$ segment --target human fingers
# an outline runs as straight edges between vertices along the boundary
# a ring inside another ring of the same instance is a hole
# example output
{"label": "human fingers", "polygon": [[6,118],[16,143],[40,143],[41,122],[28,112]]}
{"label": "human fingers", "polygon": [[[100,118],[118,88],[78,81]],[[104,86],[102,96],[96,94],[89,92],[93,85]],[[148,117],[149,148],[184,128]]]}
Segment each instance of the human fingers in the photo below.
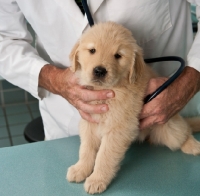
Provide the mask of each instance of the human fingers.
{"label": "human fingers", "polygon": [[[140,116],[140,119],[146,118],[155,114],[161,113],[160,112],[158,108],[158,107],[163,104],[161,103],[164,95],[162,93],[156,97],[152,100],[143,106]],[[153,78],[149,80],[148,86],[146,90],[145,96],[152,94],[155,90],[163,84],[167,79],[168,78],[157,77],[159,78]]]}
{"label": "human fingers", "polygon": [[152,126],[152,124],[153,126],[155,122],[155,118],[151,116],[152,117],[148,117],[140,120],[140,122],[139,126],[140,130],[146,129]]}
{"label": "human fingers", "polygon": [[149,81],[146,91],[146,95],[148,95],[152,93],[157,89],[165,82],[167,82],[165,81],[169,78],[163,77],[157,77],[155,78],[151,78]]}
{"label": "human fingers", "polygon": [[160,125],[166,123],[168,120],[167,116],[165,114],[161,114],[159,115],[153,115],[146,118],[140,120],[140,124],[139,126],[141,130],[148,128],[149,128],[154,125]]}
{"label": "human fingers", "polygon": [[[77,85],[76,85],[72,87],[71,87],[69,92],[69,87],[67,90],[66,99],[75,107],[79,110],[81,110],[86,113],[95,114],[95,113],[98,114],[108,111],[108,105],[98,100],[98,99],[102,99],[102,98],[101,94],[98,98],[98,93],[101,93],[98,91],[89,90]],[[96,102],[91,103],[91,100],[96,101]],[[91,99],[90,96],[93,96]]]}
{"label": "human fingers", "polygon": [[139,119],[143,119],[148,117],[151,116],[155,115],[155,114],[159,113],[158,109],[153,102],[155,100],[152,100],[152,101],[144,105],[143,106],[143,107],[140,114]]}
{"label": "human fingers", "polygon": [[87,121],[90,122],[95,123],[99,123],[91,117],[91,115],[80,110],[79,111],[79,112],[82,118]]}
{"label": "human fingers", "polygon": [[111,90],[91,90],[84,88],[86,87],[81,87],[80,91],[79,89],[78,97],[82,100],[86,102],[89,102],[99,100],[105,100],[111,98],[113,98],[115,95],[113,91]]}
{"label": "human fingers", "polygon": [[109,109],[107,104],[92,104],[85,102],[81,101],[83,100],[78,100],[78,101],[74,103],[74,105],[77,109],[82,111],[86,113],[93,114],[98,114],[103,113],[108,111]]}

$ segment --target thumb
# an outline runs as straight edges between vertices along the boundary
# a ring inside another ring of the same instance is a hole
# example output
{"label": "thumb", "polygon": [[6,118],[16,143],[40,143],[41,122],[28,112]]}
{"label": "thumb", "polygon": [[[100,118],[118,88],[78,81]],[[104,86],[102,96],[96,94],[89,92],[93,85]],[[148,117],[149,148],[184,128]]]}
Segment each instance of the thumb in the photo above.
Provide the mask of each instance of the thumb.
{"label": "thumb", "polygon": [[[152,108],[152,102],[150,102],[144,105],[143,106],[143,107],[139,116],[139,119],[143,119],[149,117],[150,115],[151,117],[153,113],[152,110],[153,106]],[[154,107],[153,111],[155,109]]]}
{"label": "thumb", "polygon": [[150,127],[154,124],[155,120],[154,117],[149,117],[145,118],[141,120],[140,121],[140,125],[139,126],[140,130],[142,130]]}

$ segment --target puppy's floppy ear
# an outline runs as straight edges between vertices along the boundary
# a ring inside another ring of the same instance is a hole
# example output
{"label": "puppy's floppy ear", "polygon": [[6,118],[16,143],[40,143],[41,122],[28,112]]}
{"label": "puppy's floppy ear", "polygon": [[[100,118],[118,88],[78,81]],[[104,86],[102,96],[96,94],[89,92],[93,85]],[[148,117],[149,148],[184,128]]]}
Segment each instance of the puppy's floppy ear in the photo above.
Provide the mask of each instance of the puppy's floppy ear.
{"label": "puppy's floppy ear", "polygon": [[133,59],[131,65],[129,75],[129,82],[130,84],[137,81],[138,78],[142,76],[144,70],[145,64],[143,57],[142,49],[139,47],[136,48],[138,49],[134,52],[133,57]]}
{"label": "puppy's floppy ear", "polygon": [[71,54],[70,52],[69,58],[71,62],[71,67],[70,68],[72,72],[75,72],[78,68],[80,65],[80,63],[78,61],[78,52],[79,42],[78,40],[72,49]]}

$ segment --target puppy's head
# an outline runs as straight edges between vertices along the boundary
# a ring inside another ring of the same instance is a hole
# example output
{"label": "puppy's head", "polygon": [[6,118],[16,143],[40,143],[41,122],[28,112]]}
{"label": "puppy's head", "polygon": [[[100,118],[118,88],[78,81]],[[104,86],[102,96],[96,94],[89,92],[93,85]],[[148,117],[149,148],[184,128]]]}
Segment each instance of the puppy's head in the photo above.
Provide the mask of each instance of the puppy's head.
{"label": "puppy's head", "polygon": [[85,33],[81,37],[72,50],[70,57],[72,63],[71,70],[78,73],[77,74],[80,80],[80,85],[91,86],[101,86],[107,88],[126,83],[127,82],[131,83],[137,80],[137,79],[142,73],[144,63],[141,50],[132,36],[131,32],[122,26],[112,22],[106,22],[94,26]]}

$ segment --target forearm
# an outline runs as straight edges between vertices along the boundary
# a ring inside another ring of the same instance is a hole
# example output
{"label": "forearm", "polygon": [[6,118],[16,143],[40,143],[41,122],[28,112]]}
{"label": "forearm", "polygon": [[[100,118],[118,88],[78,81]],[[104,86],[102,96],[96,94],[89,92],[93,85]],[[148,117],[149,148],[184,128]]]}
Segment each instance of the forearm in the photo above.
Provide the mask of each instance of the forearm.
{"label": "forearm", "polygon": [[200,89],[200,72],[199,72],[195,69],[191,67],[187,66],[179,77],[169,86],[169,90],[171,99],[175,99],[174,102],[180,103],[176,106],[179,107],[177,110],[181,110],[185,105]]}

